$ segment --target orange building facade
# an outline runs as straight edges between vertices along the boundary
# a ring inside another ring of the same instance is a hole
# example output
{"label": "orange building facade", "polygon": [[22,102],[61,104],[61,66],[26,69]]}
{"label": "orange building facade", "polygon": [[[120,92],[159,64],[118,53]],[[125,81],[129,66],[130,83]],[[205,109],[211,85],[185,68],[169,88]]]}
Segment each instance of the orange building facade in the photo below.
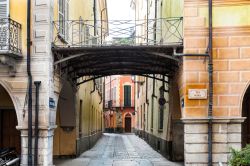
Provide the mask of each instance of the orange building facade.
{"label": "orange building facade", "polygon": [[134,83],[132,79],[132,76],[122,76],[119,75],[115,76],[110,76],[105,78],[105,92],[104,119],[104,123],[105,131],[110,132],[133,132],[135,125],[134,110],[135,112],[134,105],[134,91]]}

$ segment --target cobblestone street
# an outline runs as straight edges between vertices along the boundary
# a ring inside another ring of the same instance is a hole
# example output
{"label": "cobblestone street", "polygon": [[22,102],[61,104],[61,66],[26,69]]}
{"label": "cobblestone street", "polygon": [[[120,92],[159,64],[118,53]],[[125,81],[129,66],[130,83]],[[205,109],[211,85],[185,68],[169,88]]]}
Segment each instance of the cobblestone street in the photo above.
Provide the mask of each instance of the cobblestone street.
{"label": "cobblestone street", "polygon": [[167,160],[157,152],[150,147],[145,141],[139,138],[133,134],[108,134],[104,133],[103,136],[92,149],[84,153],[79,157],[75,159],[59,159],[55,160],[55,164],[59,166],[100,166],[181,166],[181,163],[174,163]]}

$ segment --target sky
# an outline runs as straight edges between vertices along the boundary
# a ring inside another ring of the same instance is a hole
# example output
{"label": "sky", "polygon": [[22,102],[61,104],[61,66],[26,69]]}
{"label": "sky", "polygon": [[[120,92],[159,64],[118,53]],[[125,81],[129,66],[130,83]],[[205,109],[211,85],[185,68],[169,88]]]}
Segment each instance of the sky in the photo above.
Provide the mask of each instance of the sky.
{"label": "sky", "polygon": [[108,19],[111,20],[132,20],[134,15],[134,11],[131,9],[130,4],[131,0],[107,0],[108,12]]}
{"label": "sky", "polygon": [[[129,22],[129,24],[127,24],[116,22],[111,23],[112,21],[110,20],[134,20],[134,12],[132,8],[130,6],[131,0],[107,0],[108,16],[108,20],[111,21],[109,25],[109,36],[110,38],[117,37],[126,37],[130,36],[132,32],[130,31],[128,31],[132,25],[132,27],[135,26],[130,24],[134,22]],[[124,30],[121,30],[122,29]]]}

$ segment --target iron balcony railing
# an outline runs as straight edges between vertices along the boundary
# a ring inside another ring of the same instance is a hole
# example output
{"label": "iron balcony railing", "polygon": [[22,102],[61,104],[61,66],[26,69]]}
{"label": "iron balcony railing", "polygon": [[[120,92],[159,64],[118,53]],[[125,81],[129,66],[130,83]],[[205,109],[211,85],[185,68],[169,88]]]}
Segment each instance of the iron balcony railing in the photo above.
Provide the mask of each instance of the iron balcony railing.
{"label": "iron balcony railing", "polygon": [[95,22],[92,20],[76,20],[54,21],[54,25],[56,33],[55,37],[53,42],[55,46],[70,46],[74,47],[91,46],[96,46],[103,45],[101,46],[112,45],[160,45],[179,44],[183,44],[183,20],[182,16],[177,18],[164,18],[144,20],[100,20]]}
{"label": "iron balcony railing", "polygon": [[10,18],[3,18],[1,19],[0,20],[0,53],[9,53],[14,54],[21,55],[22,52],[21,45],[21,24],[15,21]]}

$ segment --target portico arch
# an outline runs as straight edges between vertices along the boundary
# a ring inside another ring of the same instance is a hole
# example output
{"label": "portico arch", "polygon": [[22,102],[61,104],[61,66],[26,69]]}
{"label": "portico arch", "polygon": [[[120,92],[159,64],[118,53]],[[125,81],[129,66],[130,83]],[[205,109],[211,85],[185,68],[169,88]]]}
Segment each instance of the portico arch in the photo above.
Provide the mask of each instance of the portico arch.
{"label": "portico arch", "polygon": [[8,89],[3,86],[2,82],[0,82],[0,148],[15,148],[16,152],[21,153],[21,139],[20,130],[19,132],[16,128],[18,125],[18,116],[17,112],[15,108],[15,102],[13,102],[13,97]]}

